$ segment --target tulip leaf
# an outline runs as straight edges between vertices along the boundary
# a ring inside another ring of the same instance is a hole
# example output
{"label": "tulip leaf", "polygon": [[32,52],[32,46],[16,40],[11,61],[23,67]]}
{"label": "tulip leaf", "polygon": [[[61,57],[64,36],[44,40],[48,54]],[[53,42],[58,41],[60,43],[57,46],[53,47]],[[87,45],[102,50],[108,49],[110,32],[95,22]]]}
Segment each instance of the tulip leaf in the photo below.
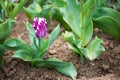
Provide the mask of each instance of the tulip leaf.
{"label": "tulip leaf", "polygon": [[57,37],[60,31],[60,26],[58,24],[57,26],[51,33],[49,37],[49,47]]}
{"label": "tulip leaf", "polygon": [[49,2],[53,4],[53,6],[60,8],[65,6],[66,4],[67,3],[63,0],[49,0]]}
{"label": "tulip leaf", "polygon": [[64,0],[68,3],[67,4],[63,9],[62,7],[61,11],[63,14],[63,18],[66,23],[67,23],[74,33],[78,36],[80,36],[81,32],[80,25],[80,7],[78,1],[79,0]]}
{"label": "tulip leaf", "polygon": [[95,26],[101,29],[108,34],[120,40],[120,19],[119,21],[120,17],[120,13],[112,9],[103,7],[104,8],[99,8],[94,15],[94,18],[93,16]]}
{"label": "tulip leaf", "polygon": [[101,44],[104,42],[102,40],[96,37],[95,38],[95,39],[90,42],[86,48],[81,48],[80,50],[84,56],[90,60],[93,60],[99,57],[102,53],[103,52],[106,50],[104,48]]}
{"label": "tulip leaf", "polygon": [[8,37],[10,33],[10,29],[8,25],[8,22],[3,22],[5,23],[1,23],[0,26],[0,43],[1,43]]}
{"label": "tulip leaf", "polygon": [[[36,51],[38,49],[39,45],[39,41],[42,43],[43,43],[44,40],[40,39],[41,40],[36,39],[36,37],[34,29],[33,29],[31,24],[28,22],[26,22],[24,23],[29,33],[29,38],[32,45],[32,48]],[[41,41],[42,41],[42,42],[41,42]]]}
{"label": "tulip leaf", "polygon": [[27,44],[23,41],[17,38],[13,38],[11,39],[10,39],[4,42],[5,47],[9,49],[18,50],[20,49],[29,50],[31,51],[32,50],[30,46],[30,45]]}
{"label": "tulip leaf", "polygon": [[29,0],[21,0],[20,3],[19,3],[15,6],[13,10],[10,14],[9,18],[11,19],[15,19],[14,18],[17,14],[23,7],[27,2]]}
{"label": "tulip leaf", "polygon": [[[85,46],[88,44],[92,37],[93,31],[93,26],[92,19],[94,12],[96,8],[96,0],[88,0],[83,4],[83,8],[80,10],[82,10],[80,14],[81,14],[81,27],[80,25],[81,29],[81,33],[82,45]],[[81,3],[81,5],[82,5],[82,4]]]}
{"label": "tulip leaf", "polygon": [[28,8],[24,7],[23,6],[23,10],[27,16],[31,19],[33,19],[36,15],[40,13],[42,9],[41,8],[41,7],[38,3],[34,1],[34,2],[27,7]]}
{"label": "tulip leaf", "polygon": [[32,61],[33,59],[32,60],[33,55],[31,54],[32,53],[27,50],[20,50],[22,49],[18,50],[14,53],[12,57],[16,58],[21,59],[24,61]]}
{"label": "tulip leaf", "polygon": [[3,63],[3,57],[5,50],[4,46],[0,44],[0,69],[2,67]]}
{"label": "tulip leaf", "polygon": [[4,22],[0,24],[0,43],[3,43],[4,41],[9,35],[11,31],[11,29],[15,22],[16,21],[10,19],[8,20],[7,20]]}
{"label": "tulip leaf", "polygon": [[70,77],[74,80],[76,79],[77,73],[72,63],[70,62],[64,62],[58,59],[54,58],[51,58],[47,60],[40,60],[35,62],[35,66],[38,67],[44,67],[56,69],[57,71],[65,75]]}
{"label": "tulip leaf", "polygon": [[49,47],[49,40],[45,40],[42,45],[41,44],[40,51],[38,57],[40,58],[44,58],[46,50],[47,51]]}

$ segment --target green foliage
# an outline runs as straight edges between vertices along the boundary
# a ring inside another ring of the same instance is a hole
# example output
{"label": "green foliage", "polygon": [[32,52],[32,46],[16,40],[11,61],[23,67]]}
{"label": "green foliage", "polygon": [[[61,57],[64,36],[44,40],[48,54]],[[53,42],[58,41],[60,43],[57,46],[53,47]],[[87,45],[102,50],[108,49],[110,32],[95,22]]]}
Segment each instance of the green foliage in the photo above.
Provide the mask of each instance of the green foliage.
{"label": "green foliage", "polygon": [[0,44],[0,69],[2,67],[3,63],[3,55],[5,51],[5,50],[4,46]]}
{"label": "green foliage", "polygon": [[66,3],[70,3],[67,6],[62,9],[61,9],[63,13],[63,20],[68,24],[72,31],[73,32],[68,32],[64,33],[64,36],[65,40],[69,42],[70,43],[69,47],[71,48],[74,53],[76,53],[76,54],[81,56],[81,61],[83,64],[83,58],[85,57],[90,60],[93,60],[99,57],[102,52],[105,51],[103,46],[101,44],[104,42],[101,39],[97,38],[96,38],[92,40],[91,40],[93,32],[93,24],[92,20],[94,13],[95,12],[98,1],[96,0],[89,0],[82,2],[84,1],[80,0],[80,4],[76,1],[78,0],[65,0],[69,2]]}
{"label": "green foliage", "polygon": [[50,58],[46,60],[42,60],[36,61],[35,65],[37,66],[35,67],[44,67],[53,68],[60,72],[61,73],[66,75],[70,77],[74,80],[76,80],[76,76],[77,74],[75,68],[74,68],[72,63],[70,62],[64,62],[58,59],[54,58]]}
{"label": "green foliage", "polygon": [[5,42],[4,44],[6,48],[16,50],[16,51],[12,57],[17,58],[30,63],[33,66],[38,67],[42,67],[53,68],[57,70],[59,72],[70,77],[75,80],[77,75],[77,73],[72,63],[70,62],[64,62],[58,59],[54,58],[50,58],[46,60],[43,59],[45,55],[46,52],[50,46],[57,37],[60,31],[60,26],[58,25],[51,33],[48,39],[44,40],[43,38],[37,38],[31,24],[27,22],[27,23],[24,24],[26,25],[28,32],[29,30],[29,36],[31,44],[31,46],[26,43],[23,41],[19,39],[14,38],[6,41]]}
{"label": "green foliage", "polygon": [[27,8],[25,6],[23,9],[24,13],[28,16],[28,19],[29,17],[31,21],[36,15],[38,15],[41,11],[41,7],[38,2],[34,1],[34,2],[30,4]]}
{"label": "green foliage", "polygon": [[[3,46],[5,39],[6,41],[6,39],[10,34],[12,28],[15,23],[15,21],[13,20],[18,13],[23,7],[28,0],[20,0],[20,2],[18,3],[15,2],[10,0],[0,0],[0,66],[2,66],[3,62],[2,61],[2,57],[5,51],[4,44]],[[11,44],[11,46],[14,46],[16,44]]]}
{"label": "green foliage", "polygon": [[5,20],[6,17],[10,19],[14,19],[14,18],[17,14],[23,7],[28,0],[20,0],[20,2],[18,3],[13,2],[9,0],[5,1],[4,0],[0,0],[1,7],[2,15],[3,15],[2,18],[3,19]]}
{"label": "green foliage", "polygon": [[62,0],[47,0],[51,3],[52,3],[53,6],[59,8],[66,6],[66,2]]}
{"label": "green foliage", "polygon": [[11,31],[11,27],[15,24],[15,21],[13,20],[6,20],[6,21],[0,24],[0,44],[4,42],[4,41],[9,35]]}
{"label": "green foliage", "polygon": [[120,17],[120,13],[116,11],[115,10],[110,8],[103,7],[98,9],[97,10],[95,13],[93,18],[95,26],[99,28],[100,29],[101,29],[108,34],[109,34],[114,37],[120,40],[120,19],[119,21]]}

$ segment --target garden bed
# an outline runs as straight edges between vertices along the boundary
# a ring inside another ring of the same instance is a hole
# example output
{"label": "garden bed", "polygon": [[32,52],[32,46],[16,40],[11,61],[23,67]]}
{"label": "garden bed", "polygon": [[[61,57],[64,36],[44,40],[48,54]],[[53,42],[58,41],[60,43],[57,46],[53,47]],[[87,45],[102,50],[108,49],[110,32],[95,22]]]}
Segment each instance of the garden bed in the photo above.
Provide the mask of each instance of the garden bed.
{"label": "garden bed", "polygon": [[[59,36],[52,45],[47,52],[45,59],[52,57],[55,57],[67,62],[70,61],[73,63],[78,73],[77,78],[79,80],[89,80],[87,79],[94,80],[119,80],[120,74],[120,42],[114,38],[108,35],[103,33],[104,32],[97,30],[99,29],[94,29],[94,36],[98,36],[100,38],[104,41],[104,46],[106,51],[97,59],[93,61],[85,60],[85,64],[81,64],[80,59],[80,57],[73,54],[72,55],[72,51],[68,48],[68,43],[64,41],[63,37],[60,34]],[[63,75],[52,69],[42,68],[34,68],[29,64],[20,60],[14,59],[11,57],[14,52],[12,51],[6,51],[5,55],[4,56],[4,64],[1,70],[0,71],[0,79],[3,80],[71,80],[70,78]],[[23,13],[19,13],[16,18],[17,22],[13,29],[11,34],[10,37],[11,38],[15,37],[20,38],[24,40],[28,43],[29,43],[28,33],[25,26],[24,25],[23,21],[27,21],[28,20]],[[50,25],[48,27],[51,29],[50,27],[54,27]],[[53,25],[55,25],[54,23]],[[49,36],[49,33],[48,34]],[[98,77],[100,78],[97,78]]]}

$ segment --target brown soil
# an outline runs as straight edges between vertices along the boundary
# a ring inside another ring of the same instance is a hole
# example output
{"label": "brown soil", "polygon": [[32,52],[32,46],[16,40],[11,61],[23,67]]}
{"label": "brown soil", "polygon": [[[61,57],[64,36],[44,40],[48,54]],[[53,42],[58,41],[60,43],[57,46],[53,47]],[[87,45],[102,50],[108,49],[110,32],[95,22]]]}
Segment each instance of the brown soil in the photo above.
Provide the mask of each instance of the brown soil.
{"label": "brown soil", "polygon": [[[96,36],[96,35],[101,38],[104,42],[104,44],[103,44],[106,50],[99,58],[93,61],[85,60],[85,63],[83,64],[80,63],[80,57],[78,56],[73,55],[71,50],[68,47],[68,43],[64,41],[63,37],[61,36],[58,37],[58,38],[52,45],[49,49],[45,58],[54,57],[58,58],[64,61],[71,61],[74,65],[78,73],[77,78],[77,80],[120,80],[120,42],[112,37],[105,34],[103,32],[96,29],[94,31],[94,36]],[[4,65],[2,69],[0,71],[0,80],[72,80],[64,75],[63,75],[52,69],[42,68],[36,68],[32,67],[27,63],[20,60],[14,59],[11,57],[14,52],[15,51],[6,51],[5,55],[4,56]],[[14,28],[13,29],[11,34],[9,38],[15,37],[20,38],[24,40],[28,43],[29,43],[28,33],[23,23],[23,21],[27,21],[28,20],[25,16],[25,15],[21,13],[16,16],[17,22]]]}

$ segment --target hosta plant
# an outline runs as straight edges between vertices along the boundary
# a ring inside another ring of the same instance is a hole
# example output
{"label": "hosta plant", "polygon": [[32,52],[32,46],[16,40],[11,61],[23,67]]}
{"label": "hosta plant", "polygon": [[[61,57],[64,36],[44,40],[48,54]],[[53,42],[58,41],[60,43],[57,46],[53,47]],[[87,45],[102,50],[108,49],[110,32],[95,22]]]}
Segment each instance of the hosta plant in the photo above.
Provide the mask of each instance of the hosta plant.
{"label": "hosta plant", "polygon": [[105,51],[104,47],[102,45],[103,41],[97,37],[96,36],[93,40],[92,38],[93,30],[93,22],[92,20],[94,12],[95,12],[98,1],[99,0],[80,0],[80,4],[78,1],[79,0],[65,0],[68,4],[67,3],[66,7],[62,8],[61,11],[63,14],[63,20],[68,24],[72,31],[73,32],[65,32],[64,35],[65,40],[69,42],[70,43],[69,47],[71,48],[74,53],[81,56],[81,61],[83,64],[84,57],[90,60],[93,60],[97,58],[101,55],[103,51]]}
{"label": "hosta plant", "polygon": [[70,62],[63,62],[63,61],[56,58],[51,58],[44,60],[44,57],[46,52],[50,46],[56,38],[58,36],[60,29],[59,25],[52,31],[48,39],[44,39],[45,35],[46,37],[47,28],[47,24],[46,19],[42,18],[34,18],[33,25],[29,24],[31,23],[26,22],[25,24],[29,32],[30,41],[31,43],[30,45],[19,39],[15,38],[8,40],[4,43],[5,47],[9,48],[10,49],[16,50],[16,51],[13,56],[13,58],[17,58],[27,62],[31,64],[33,66],[38,67],[42,67],[53,68],[57,70],[59,72],[72,78],[73,79],[75,79],[77,74],[75,69],[72,63]]}

